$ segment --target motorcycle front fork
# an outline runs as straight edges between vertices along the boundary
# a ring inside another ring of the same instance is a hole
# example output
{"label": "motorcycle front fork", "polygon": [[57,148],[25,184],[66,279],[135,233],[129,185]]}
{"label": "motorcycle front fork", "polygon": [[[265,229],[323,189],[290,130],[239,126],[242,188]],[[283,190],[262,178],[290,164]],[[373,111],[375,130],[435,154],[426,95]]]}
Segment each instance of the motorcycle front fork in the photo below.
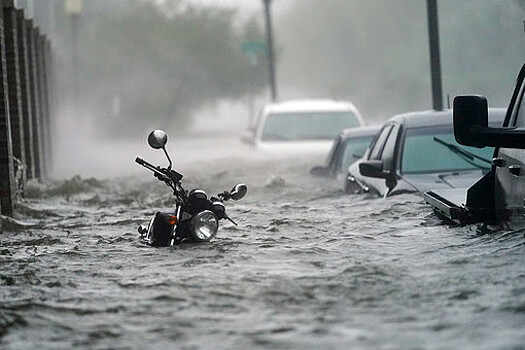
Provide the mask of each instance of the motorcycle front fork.
{"label": "motorcycle front fork", "polygon": [[181,217],[181,206],[177,204],[175,213],[176,218],[176,222],[173,226],[172,234],[170,244],[170,246],[173,246],[175,242],[175,238],[177,226],[180,221]]}

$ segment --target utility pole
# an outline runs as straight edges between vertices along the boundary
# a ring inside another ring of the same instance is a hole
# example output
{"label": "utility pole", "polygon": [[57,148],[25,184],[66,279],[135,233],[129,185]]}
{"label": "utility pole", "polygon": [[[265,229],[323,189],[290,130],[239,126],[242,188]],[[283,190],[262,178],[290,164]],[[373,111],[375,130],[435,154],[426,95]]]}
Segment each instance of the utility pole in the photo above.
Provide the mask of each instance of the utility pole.
{"label": "utility pole", "polygon": [[440,50],[439,38],[438,17],[437,0],[427,0],[428,29],[429,35],[430,60],[431,78],[433,109],[438,111],[443,110],[443,103],[442,88],[441,73]]}
{"label": "utility pole", "polygon": [[267,46],[269,69],[270,81],[272,102],[273,101],[277,100],[277,91],[276,80],[275,63],[274,56],[273,37],[271,15],[271,10],[270,8],[272,0],[263,0],[265,8],[266,36],[267,34]]}
{"label": "utility pole", "polygon": [[71,68],[72,90],[72,98],[73,112],[76,114],[79,110],[79,80],[78,76],[79,64],[79,45],[78,41],[79,33],[79,21],[83,6],[82,0],[66,0],[65,5],[66,13],[71,17]]}

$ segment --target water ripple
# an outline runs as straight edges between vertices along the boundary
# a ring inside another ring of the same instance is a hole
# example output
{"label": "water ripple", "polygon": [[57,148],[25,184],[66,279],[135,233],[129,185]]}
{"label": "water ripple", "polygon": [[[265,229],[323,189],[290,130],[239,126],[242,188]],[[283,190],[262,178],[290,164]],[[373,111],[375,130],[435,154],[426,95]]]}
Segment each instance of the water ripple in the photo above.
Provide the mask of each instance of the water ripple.
{"label": "water ripple", "polygon": [[33,198],[22,205],[16,219],[3,218],[4,228],[0,250],[0,346],[7,349],[24,348],[196,348],[241,349],[250,348],[367,349],[408,348],[435,349],[448,348],[491,349],[520,348],[525,330],[525,239],[523,231],[484,225],[450,226],[437,219],[419,196],[406,194],[382,200],[368,195],[346,196],[340,189],[341,184],[325,182],[292,173],[272,163],[242,167],[222,162],[209,164],[213,178],[198,169],[185,169],[188,188],[196,182],[209,192],[231,187],[235,180],[249,183],[249,194],[242,202],[227,203],[230,215],[240,223],[238,227],[223,222],[214,242],[198,245],[187,244],[172,248],[150,248],[139,243],[135,228],[158,209],[173,206],[173,199],[158,183],[132,178],[98,181],[76,178],[50,185],[35,185]]}

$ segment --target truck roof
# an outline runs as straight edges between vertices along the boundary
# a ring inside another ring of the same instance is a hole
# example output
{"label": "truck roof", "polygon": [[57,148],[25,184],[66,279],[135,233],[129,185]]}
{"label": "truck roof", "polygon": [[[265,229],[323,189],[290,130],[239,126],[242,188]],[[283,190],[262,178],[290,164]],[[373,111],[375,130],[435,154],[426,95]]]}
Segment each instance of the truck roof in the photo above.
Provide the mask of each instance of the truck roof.
{"label": "truck roof", "polygon": [[320,111],[351,111],[358,115],[359,113],[353,103],[346,101],[342,101],[327,99],[303,99],[299,100],[291,100],[267,104],[264,111],[267,113],[290,113],[297,112]]}

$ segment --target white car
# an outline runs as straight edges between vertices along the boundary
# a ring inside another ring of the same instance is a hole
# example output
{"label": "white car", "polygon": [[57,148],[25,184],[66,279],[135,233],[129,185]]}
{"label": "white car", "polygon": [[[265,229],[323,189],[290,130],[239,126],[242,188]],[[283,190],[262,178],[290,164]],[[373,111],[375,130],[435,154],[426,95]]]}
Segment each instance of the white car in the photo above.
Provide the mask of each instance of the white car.
{"label": "white car", "polygon": [[243,135],[243,140],[253,144],[257,149],[284,152],[311,152],[319,154],[327,154],[336,136],[345,128],[359,127],[364,125],[361,115],[353,104],[345,101],[327,100],[290,100],[290,101],[268,104],[262,110],[257,121],[256,127]]}

